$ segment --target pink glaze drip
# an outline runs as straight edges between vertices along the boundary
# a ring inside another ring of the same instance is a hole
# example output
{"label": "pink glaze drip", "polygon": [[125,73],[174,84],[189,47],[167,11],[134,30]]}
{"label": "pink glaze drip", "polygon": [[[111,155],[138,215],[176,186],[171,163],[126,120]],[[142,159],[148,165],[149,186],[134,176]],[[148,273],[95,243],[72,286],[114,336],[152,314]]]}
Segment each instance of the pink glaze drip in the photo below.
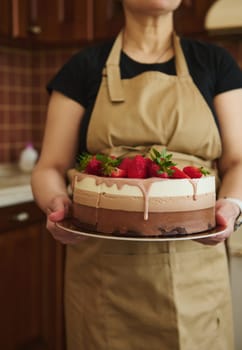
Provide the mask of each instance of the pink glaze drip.
{"label": "pink glaze drip", "polygon": [[[149,205],[149,194],[151,186],[154,182],[168,181],[166,180],[168,179],[156,178],[139,179],[141,180],[137,179],[125,178],[125,183],[123,182],[124,178],[118,178],[100,177],[93,175],[88,175],[89,176],[94,178],[97,186],[103,184],[104,184],[109,187],[110,187],[115,184],[116,185],[118,189],[122,189],[123,186],[126,185],[137,187],[140,189],[143,195],[144,199],[144,220],[148,221]],[[193,200],[197,200],[197,184],[199,179],[185,179],[190,182],[193,188]],[[77,181],[81,181],[84,176],[85,178],[88,174],[83,174],[81,173],[76,176]]]}
{"label": "pink glaze drip", "polygon": [[115,184],[119,190],[125,185],[133,186],[137,186],[141,191],[143,195],[144,199],[144,220],[148,220],[149,206],[149,193],[152,183],[159,181],[165,181],[161,179],[157,180],[157,178],[154,182],[154,178],[144,179],[140,180],[140,181],[136,179],[130,179],[126,178],[124,183],[122,178],[115,178],[99,177],[95,177],[96,185],[99,185],[103,183],[107,186],[110,187]]}
{"label": "pink glaze drip", "polygon": [[197,200],[197,185],[199,180],[197,179],[189,179],[189,181],[191,184],[193,188],[193,200]]}

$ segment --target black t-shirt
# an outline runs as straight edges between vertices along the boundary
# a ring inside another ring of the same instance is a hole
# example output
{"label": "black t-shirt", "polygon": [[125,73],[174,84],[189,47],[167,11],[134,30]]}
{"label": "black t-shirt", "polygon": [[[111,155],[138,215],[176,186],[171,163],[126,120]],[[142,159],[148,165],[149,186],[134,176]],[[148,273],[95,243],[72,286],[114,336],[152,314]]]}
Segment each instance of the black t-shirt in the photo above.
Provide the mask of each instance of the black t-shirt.
{"label": "black t-shirt", "polygon": [[[101,81],[102,71],[110,51],[114,40],[84,49],[72,56],[49,83],[47,86],[49,92],[54,90],[60,92],[79,103],[86,108],[86,111],[82,125],[82,129],[80,137],[81,144],[80,151],[85,149],[86,132],[90,117]],[[242,88],[242,72],[233,58],[226,50],[216,45],[210,43],[193,40],[185,38],[181,38],[181,44],[188,66],[191,77],[203,96],[212,111],[217,123],[215,112],[213,106],[213,98],[217,95],[224,92],[235,89]],[[133,60],[122,51],[120,61],[121,79],[129,79],[146,71],[159,71],[171,75],[176,75],[175,62],[174,58],[164,63],[148,64],[139,63]]]}

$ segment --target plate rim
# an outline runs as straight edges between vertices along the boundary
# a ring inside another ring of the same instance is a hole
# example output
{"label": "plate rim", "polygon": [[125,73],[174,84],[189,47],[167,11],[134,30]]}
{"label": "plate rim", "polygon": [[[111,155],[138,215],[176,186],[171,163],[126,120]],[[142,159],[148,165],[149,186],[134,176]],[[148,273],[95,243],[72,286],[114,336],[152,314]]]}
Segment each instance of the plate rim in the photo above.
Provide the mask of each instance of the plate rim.
{"label": "plate rim", "polygon": [[66,231],[72,233],[91,238],[97,238],[113,240],[127,241],[146,242],[156,242],[173,241],[192,240],[205,238],[217,236],[223,234],[227,227],[222,225],[216,225],[216,227],[210,230],[192,234],[176,236],[175,237],[169,236],[150,237],[146,236],[138,237],[122,236],[106,235],[108,234],[96,233],[86,232],[77,227],[72,221],[71,224],[75,228],[68,228],[65,224],[66,222],[70,222],[72,218],[67,218],[55,223],[56,227],[57,227]]}

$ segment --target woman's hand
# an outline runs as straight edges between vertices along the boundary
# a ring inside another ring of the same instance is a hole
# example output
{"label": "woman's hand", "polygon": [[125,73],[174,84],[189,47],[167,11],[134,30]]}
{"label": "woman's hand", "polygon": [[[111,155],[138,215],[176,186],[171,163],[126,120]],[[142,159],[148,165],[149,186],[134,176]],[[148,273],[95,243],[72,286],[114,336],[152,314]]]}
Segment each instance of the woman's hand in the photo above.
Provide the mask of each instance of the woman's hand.
{"label": "woman's hand", "polygon": [[226,228],[223,234],[221,234],[214,236],[210,238],[205,238],[197,240],[201,243],[209,245],[215,245],[219,243],[223,242],[233,233],[234,229],[234,225],[235,221],[238,216],[240,211],[239,207],[235,204],[230,202],[225,199],[219,199],[216,204],[215,211],[216,209],[216,221],[217,225],[225,226]]}
{"label": "woman's hand", "polygon": [[47,210],[47,228],[48,230],[57,241],[59,241],[64,244],[72,244],[79,243],[81,239],[86,239],[79,235],[71,232],[68,232],[57,227],[56,223],[61,221],[68,216],[69,210],[71,203],[71,202],[68,196],[64,195],[59,195],[52,200]]}

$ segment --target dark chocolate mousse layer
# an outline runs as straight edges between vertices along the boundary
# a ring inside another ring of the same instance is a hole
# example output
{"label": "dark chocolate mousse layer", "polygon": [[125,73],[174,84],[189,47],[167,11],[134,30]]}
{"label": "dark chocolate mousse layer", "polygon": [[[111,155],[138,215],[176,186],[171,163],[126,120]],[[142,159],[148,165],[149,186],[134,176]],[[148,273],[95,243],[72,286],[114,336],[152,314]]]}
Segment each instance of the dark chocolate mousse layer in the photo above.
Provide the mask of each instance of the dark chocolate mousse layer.
{"label": "dark chocolate mousse layer", "polygon": [[215,220],[214,207],[199,210],[178,212],[149,213],[149,220],[144,220],[143,212],[132,212],[99,208],[95,208],[81,205],[74,203],[72,209],[72,216],[75,220],[75,224],[77,224],[85,230],[85,228],[90,231],[115,235],[132,236],[172,236],[197,233],[209,230],[215,227]]}

